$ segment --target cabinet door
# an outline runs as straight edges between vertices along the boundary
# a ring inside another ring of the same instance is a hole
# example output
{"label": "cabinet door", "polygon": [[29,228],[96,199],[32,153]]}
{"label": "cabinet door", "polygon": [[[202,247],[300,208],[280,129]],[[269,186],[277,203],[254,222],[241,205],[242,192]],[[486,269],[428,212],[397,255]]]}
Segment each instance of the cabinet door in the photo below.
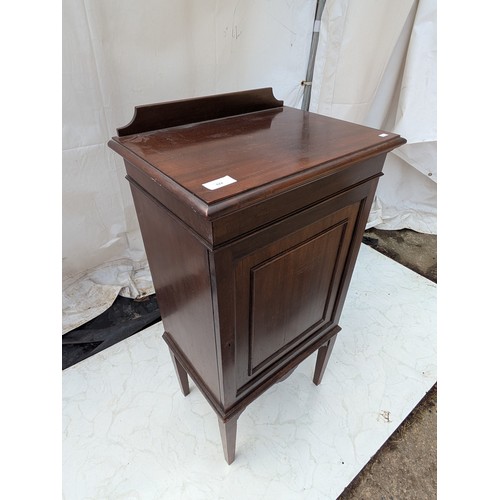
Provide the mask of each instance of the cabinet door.
{"label": "cabinet door", "polygon": [[235,379],[236,399],[242,397],[255,386],[281,368],[296,355],[304,350],[322,335],[335,326],[333,320],[340,291],[344,285],[343,276],[355,226],[362,202],[352,200],[349,204],[333,211],[327,203],[317,206],[277,223],[233,248],[234,331]]}

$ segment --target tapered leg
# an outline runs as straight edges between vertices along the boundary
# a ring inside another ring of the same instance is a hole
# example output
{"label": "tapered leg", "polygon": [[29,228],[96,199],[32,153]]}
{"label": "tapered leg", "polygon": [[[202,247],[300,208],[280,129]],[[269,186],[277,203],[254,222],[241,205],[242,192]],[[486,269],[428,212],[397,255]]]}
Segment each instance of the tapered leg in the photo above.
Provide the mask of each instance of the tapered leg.
{"label": "tapered leg", "polygon": [[320,384],[327,366],[336,338],[336,335],[325,344],[318,349],[317,359],[315,369],[313,380],[314,384],[318,385]]}
{"label": "tapered leg", "polygon": [[185,397],[190,393],[188,378],[186,370],[183,368],[176,358],[173,352],[169,349],[172,359],[172,360],[182,393]]}
{"label": "tapered leg", "polygon": [[237,424],[237,420],[240,415],[237,415],[224,423],[219,416],[219,426],[223,448],[225,458],[228,464],[230,464],[234,461],[235,455],[236,440]]}

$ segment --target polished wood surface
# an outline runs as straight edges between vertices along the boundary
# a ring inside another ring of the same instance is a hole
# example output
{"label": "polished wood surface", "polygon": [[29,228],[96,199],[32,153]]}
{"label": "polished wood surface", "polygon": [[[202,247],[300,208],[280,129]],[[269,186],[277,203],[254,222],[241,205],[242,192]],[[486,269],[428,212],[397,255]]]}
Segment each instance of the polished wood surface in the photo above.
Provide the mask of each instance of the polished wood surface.
{"label": "polished wood surface", "polygon": [[[282,107],[205,122],[193,125],[166,129],[116,138],[116,142],[146,161],[179,185],[209,205],[254,189],[292,177],[289,188],[300,183],[313,172],[307,172],[330,163],[328,170],[333,171],[345,165],[338,161],[352,155],[355,150],[358,156],[383,150],[400,138],[395,134],[389,134],[385,137],[380,137],[381,131],[291,108]],[[217,190],[208,190],[203,184],[227,175],[238,181]]]}
{"label": "polished wood surface", "polygon": [[237,428],[237,420],[240,414],[238,414],[225,421],[221,418],[219,418],[219,427],[221,438],[224,456],[226,460],[229,465],[234,461],[235,457],[236,440]]}
{"label": "polished wood surface", "polygon": [[[235,459],[237,418],[245,408],[271,386],[287,377],[306,357],[318,352],[313,381],[317,386],[322,380],[338,333],[340,317],[368,215],[387,152],[406,141],[397,135],[282,106],[267,88],[253,91],[136,108],[136,118],[109,142],[110,147],[123,156],[151,270],[165,330],[163,337],[168,346],[183,395],[189,394],[189,376],[217,414],[225,458],[229,464]],[[237,181],[212,191],[201,184],[228,175]]]}
{"label": "polished wood surface", "polygon": [[183,395],[187,396],[190,392],[188,377],[187,372],[182,366],[175,356],[172,350],[170,348],[170,352],[175,372]]}
{"label": "polished wood surface", "polygon": [[199,384],[203,384],[206,391],[216,400],[220,398],[219,376],[217,365],[209,361],[216,358],[216,348],[214,340],[212,297],[209,263],[205,247],[188,231],[178,226],[177,221],[156,201],[149,195],[132,184],[132,193],[151,272],[158,303],[169,345],[174,353],[178,350],[185,353],[184,367],[190,373],[195,373]]}
{"label": "polished wood surface", "polygon": [[129,124],[116,130],[119,136],[143,133],[149,131],[175,127],[197,122],[219,119],[237,114],[248,113],[283,106],[283,101],[276,100],[270,88],[252,90],[181,100],[136,107],[133,118]]}
{"label": "polished wood surface", "polygon": [[341,275],[359,207],[359,201],[317,220],[320,208],[326,211],[331,203],[323,207],[316,206],[275,225],[252,240],[243,241],[227,249],[232,252],[231,258],[234,271],[233,308],[221,308],[235,325],[237,372],[237,398],[248,392],[252,386],[277,368],[274,362],[278,359],[282,360],[307,346],[309,342],[332,327],[331,317],[334,311]]}
{"label": "polished wood surface", "polygon": [[324,345],[319,348],[318,351],[314,374],[313,377],[313,381],[315,385],[320,385],[334,345],[336,338],[336,334]]}

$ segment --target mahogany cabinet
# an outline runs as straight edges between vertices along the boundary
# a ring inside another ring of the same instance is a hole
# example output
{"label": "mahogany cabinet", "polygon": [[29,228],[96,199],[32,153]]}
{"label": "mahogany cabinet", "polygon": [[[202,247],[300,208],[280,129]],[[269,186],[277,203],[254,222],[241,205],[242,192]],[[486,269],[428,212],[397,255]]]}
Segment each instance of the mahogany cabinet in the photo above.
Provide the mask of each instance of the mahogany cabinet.
{"label": "mahogany cabinet", "polygon": [[109,141],[109,146],[123,157],[149,262],[165,331],[163,338],[168,346],[183,394],[189,394],[188,375],[199,388],[218,416],[225,458],[229,464],[235,459],[236,421],[247,405],[272,385],[287,377],[299,363],[317,350],[314,384],[320,383],[339,329],[339,320],[377,183],[387,153],[406,142],[398,135],[283,106],[268,88],[137,107],[131,124],[117,130],[118,136]]}

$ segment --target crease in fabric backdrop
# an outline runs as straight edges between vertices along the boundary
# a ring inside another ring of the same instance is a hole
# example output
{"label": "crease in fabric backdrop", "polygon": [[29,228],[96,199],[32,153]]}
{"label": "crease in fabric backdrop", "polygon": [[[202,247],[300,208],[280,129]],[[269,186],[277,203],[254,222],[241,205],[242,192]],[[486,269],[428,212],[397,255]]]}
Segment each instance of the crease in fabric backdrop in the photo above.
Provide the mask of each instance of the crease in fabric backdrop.
{"label": "crease in fabric backdrop", "polygon": [[[303,89],[299,86],[306,73],[317,1],[288,0],[243,2],[235,0],[152,0],[145,5],[131,0],[74,0],[63,5],[63,334],[104,312],[119,294],[133,299],[154,292],[135,212],[122,161],[105,146],[117,127],[129,123],[135,105],[269,86],[286,105],[300,107]],[[436,137],[435,114],[436,4],[430,0],[328,0],[322,17],[312,89],[310,111],[400,133],[409,143],[388,156],[368,224],[384,229],[408,228],[427,233],[436,233]]]}
{"label": "crease in fabric backdrop", "polygon": [[419,232],[437,234],[437,141],[436,118],[436,0],[327,0],[322,19],[312,88],[310,111],[397,133],[406,138],[407,144],[388,154],[367,225],[383,229],[397,229],[408,228]]}
{"label": "crease in fabric backdrop", "polygon": [[284,100],[286,105],[300,108],[302,93],[301,83],[306,70],[316,2],[312,0],[256,0],[249,2],[234,0],[153,0],[143,3],[132,0],[74,0],[63,3],[63,145],[62,161],[63,199],[63,334],[84,324],[110,307],[118,295],[134,298],[155,293],[122,160],[107,147],[107,142],[116,132],[116,128],[127,124],[132,118],[134,107],[138,105],[255,88],[272,86],[276,97]]}

